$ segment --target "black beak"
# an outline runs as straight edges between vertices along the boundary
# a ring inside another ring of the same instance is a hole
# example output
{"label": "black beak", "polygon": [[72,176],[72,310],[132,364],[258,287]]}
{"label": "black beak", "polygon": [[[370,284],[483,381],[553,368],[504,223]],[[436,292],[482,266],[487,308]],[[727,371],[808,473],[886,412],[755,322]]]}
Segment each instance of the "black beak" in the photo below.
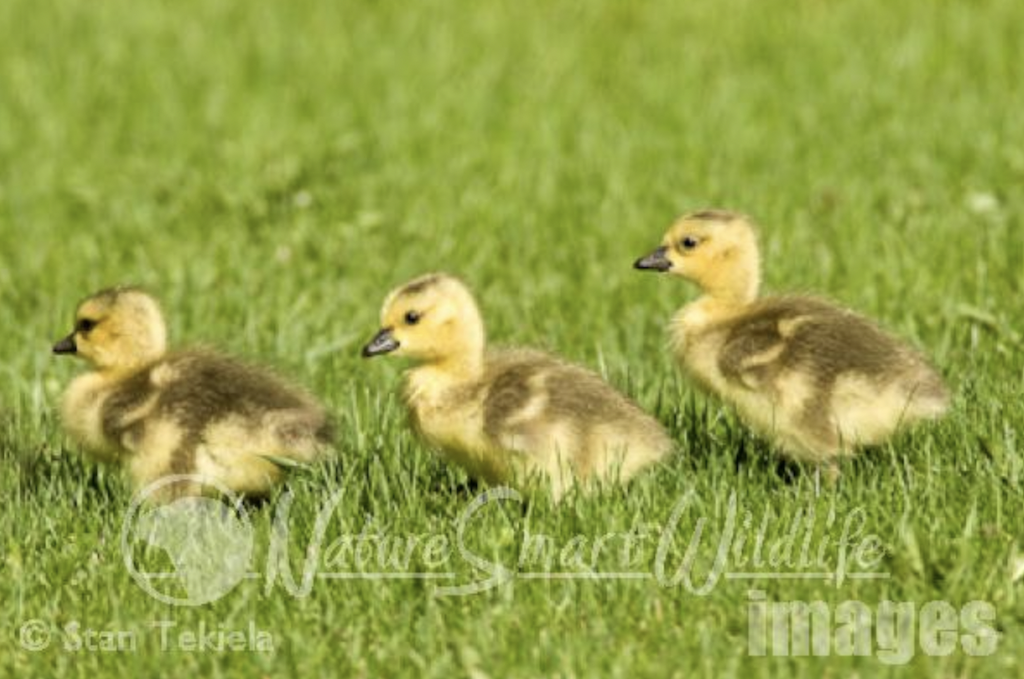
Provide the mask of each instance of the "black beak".
{"label": "black beak", "polygon": [[54,354],[73,354],[77,353],[77,347],[75,342],[74,333],[72,333],[59,341],[53,345],[52,350]]}
{"label": "black beak", "polygon": [[634,268],[641,270],[654,270],[660,272],[666,272],[671,269],[672,265],[671,261],[666,257],[667,249],[665,246],[661,246],[646,256],[639,259],[634,263]]}
{"label": "black beak", "polygon": [[367,358],[388,353],[399,348],[400,344],[394,337],[391,328],[384,328],[379,331],[368,344],[365,345],[362,350],[362,357]]}

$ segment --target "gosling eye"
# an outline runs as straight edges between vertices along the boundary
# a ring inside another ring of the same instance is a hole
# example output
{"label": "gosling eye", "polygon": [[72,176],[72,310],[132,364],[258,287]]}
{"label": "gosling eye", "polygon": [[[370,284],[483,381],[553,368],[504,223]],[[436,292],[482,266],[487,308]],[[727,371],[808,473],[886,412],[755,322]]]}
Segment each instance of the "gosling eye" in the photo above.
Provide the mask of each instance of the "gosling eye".
{"label": "gosling eye", "polygon": [[695,249],[699,245],[700,241],[699,239],[693,236],[685,236],[679,243],[680,248],[687,251]]}
{"label": "gosling eye", "polygon": [[97,323],[94,319],[83,318],[78,320],[75,327],[76,332],[85,333],[89,332],[96,327]]}
{"label": "gosling eye", "polygon": [[421,316],[416,310],[411,310],[405,313],[404,320],[407,325],[415,325],[421,320]]}

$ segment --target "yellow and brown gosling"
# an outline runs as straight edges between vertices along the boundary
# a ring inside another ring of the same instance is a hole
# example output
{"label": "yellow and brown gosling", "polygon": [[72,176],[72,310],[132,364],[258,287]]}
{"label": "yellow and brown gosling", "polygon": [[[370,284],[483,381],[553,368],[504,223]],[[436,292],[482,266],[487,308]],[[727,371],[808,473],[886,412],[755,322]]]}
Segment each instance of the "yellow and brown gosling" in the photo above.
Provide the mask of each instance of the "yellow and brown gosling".
{"label": "yellow and brown gosling", "polygon": [[803,296],[759,297],[760,261],[754,226],[746,216],[721,210],[705,210],[682,216],[665,234],[661,246],[635,263],[636,268],[678,275],[699,285],[703,295],[681,309],[673,319],[671,331],[675,351],[689,374],[706,389],[734,405],[744,421],[768,437],[790,458],[819,464],[833,480],[837,475],[837,459],[852,454],[857,446],[881,444],[901,425],[941,416],[948,409],[949,395],[940,376],[916,350],[884,332],[870,320],[818,298]]}
{"label": "yellow and brown gosling", "polygon": [[[170,475],[197,475],[242,494],[259,496],[267,493],[290,466],[313,462],[329,448],[332,428],[324,410],[312,397],[270,373],[207,350],[166,352],[166,326],[160,307],[151,296],[135,288],[122,287],[101,291],[82,301],[76,312],[73,332],[53,346],[54,353],[78,356],[90,362],[92,370],[75,378],[63,394],[62,421],[69,435],[97,459],[125,464],[137,489]],[[182,481],[167,485],[154,497],[158,502],[203,492],[203,483]]]}
{"label": "yellow and brown gosling", "polygon": [[659,423],[594,373],[536,350],[515,349],[499,351],[486,351],[484,325],[474,297],[460,280],[445,274],[431,274],[416,279],[391,292],[382,307],[380,332],[362,349],[365,358],[387,353],[411,358],[416,364],[406,373],[405,400],[415,429],[428,443],[442,451],[444,457],[464,467],[470,475],[492,483],[524,484],[534,477],[549,485],[556,500],[580,480],[582,489],[591,489],[594,481],[623,482],[670,453],[674,446]]}

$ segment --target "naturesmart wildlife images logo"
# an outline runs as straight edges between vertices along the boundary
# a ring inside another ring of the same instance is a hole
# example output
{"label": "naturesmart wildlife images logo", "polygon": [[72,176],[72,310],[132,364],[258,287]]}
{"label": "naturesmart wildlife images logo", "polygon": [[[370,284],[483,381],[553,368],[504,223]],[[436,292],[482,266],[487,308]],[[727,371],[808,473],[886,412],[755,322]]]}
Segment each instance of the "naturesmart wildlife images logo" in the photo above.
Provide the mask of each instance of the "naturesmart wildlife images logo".
{"label": "naturesmart wildlife images logo", "polygon": [[[196,475],[171,475],[143,488],[133,499],[122,525],[121,546],[126,567],[137,584],[152,597],[165,603],[184,606],[198,606],[218,600],[234,589],[242,580],[259,576],[249,572],[254,543],[253,528],[243,505],[242,498],[214,480]],[[147,502],[175,484],[199,485],[206,495],[195,497],[183,497],[166,504],[150,506]]]}
{"label": "naturesmart wildlife images logo", "polygon": [[[481,547],[494,533],[487,520],[506,515],[514,505],[525,506],[526,499],[512,487],[493,487],[473,498],[447,529],[418,535],[393,533],[388,523],[368,514],[356,527],[336,514],[345,493],[341,488],[320,503],[311,530],[293,532],[289,513],[296,497],[287,489],[274,499],[266,549],[255,550],[257,537],[241,497],[211,480],[200,476],[183,475],[164,478],[137,493],[122,525],[121,544],[126,567],[137,584],[151,597],[171,605],[200,606],[225,597],[244,581],[258,581],[267,596],[279,587],[292,597],[308,597],[316,583],[324,581],[431,581],[434,596],[467,596],[527,581],[649,581],[666,588],[680,587],[697,596],[706,596],[722,582],[805,579],[825,581],[837,589],[850,580],[887,580],[890,574],[879,569],[885,554],[882,539],[865,531],[865,513],[860,509],[818,517],[811,508],[782,517],[767,511],[759,517],[741,507],[735,491],[712,521],[689,492],[679,499],[660,522],[645,522],[599,535],[549,536],[523,525],[503,555]],[[178,498],[164,505],[150,500],[166,499],[170,485],[178,483],[203,490],[203,496]]]}

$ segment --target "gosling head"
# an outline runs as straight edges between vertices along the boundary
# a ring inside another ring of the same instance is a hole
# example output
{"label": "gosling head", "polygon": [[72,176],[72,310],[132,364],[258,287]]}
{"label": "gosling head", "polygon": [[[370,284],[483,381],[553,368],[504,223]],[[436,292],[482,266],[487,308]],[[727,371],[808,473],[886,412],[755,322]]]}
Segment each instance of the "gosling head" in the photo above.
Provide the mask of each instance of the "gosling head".
{"label": "gosling head", "polygon": [[702,288],[704,292],[723,301],[750,302],[756,297],[760,281],[760,263],[754,227],[750,220],[742,214],[720,210],[705,210],[687,214],[676,221],[665,234],[660,247],[634,263],[636,269],[649,270],[677,275],[692,281]]}
{"label": "gosling head", "polygon": [[485,336],[481,316],[472,295],[461,281],[447,274],[438,273],[422,276],[392,291],[386,299],[381,312],[381,329],[362,350],[362,355],[367,358],[387,353],[409,357],[424,363],[442,363],[451,360],[463,362],[476,362],[483,354]]}
{"label": "gosling head", "polygon": [[53,353],[75,355],[87,360],[100,369],[129,369],[144,365],[161,357],[166,352],[166,328],[160,308],[154,299],[138,289],[125,287],[105,290],[91,296],[81,302],[76,312],[73,332],[53,346]]}

